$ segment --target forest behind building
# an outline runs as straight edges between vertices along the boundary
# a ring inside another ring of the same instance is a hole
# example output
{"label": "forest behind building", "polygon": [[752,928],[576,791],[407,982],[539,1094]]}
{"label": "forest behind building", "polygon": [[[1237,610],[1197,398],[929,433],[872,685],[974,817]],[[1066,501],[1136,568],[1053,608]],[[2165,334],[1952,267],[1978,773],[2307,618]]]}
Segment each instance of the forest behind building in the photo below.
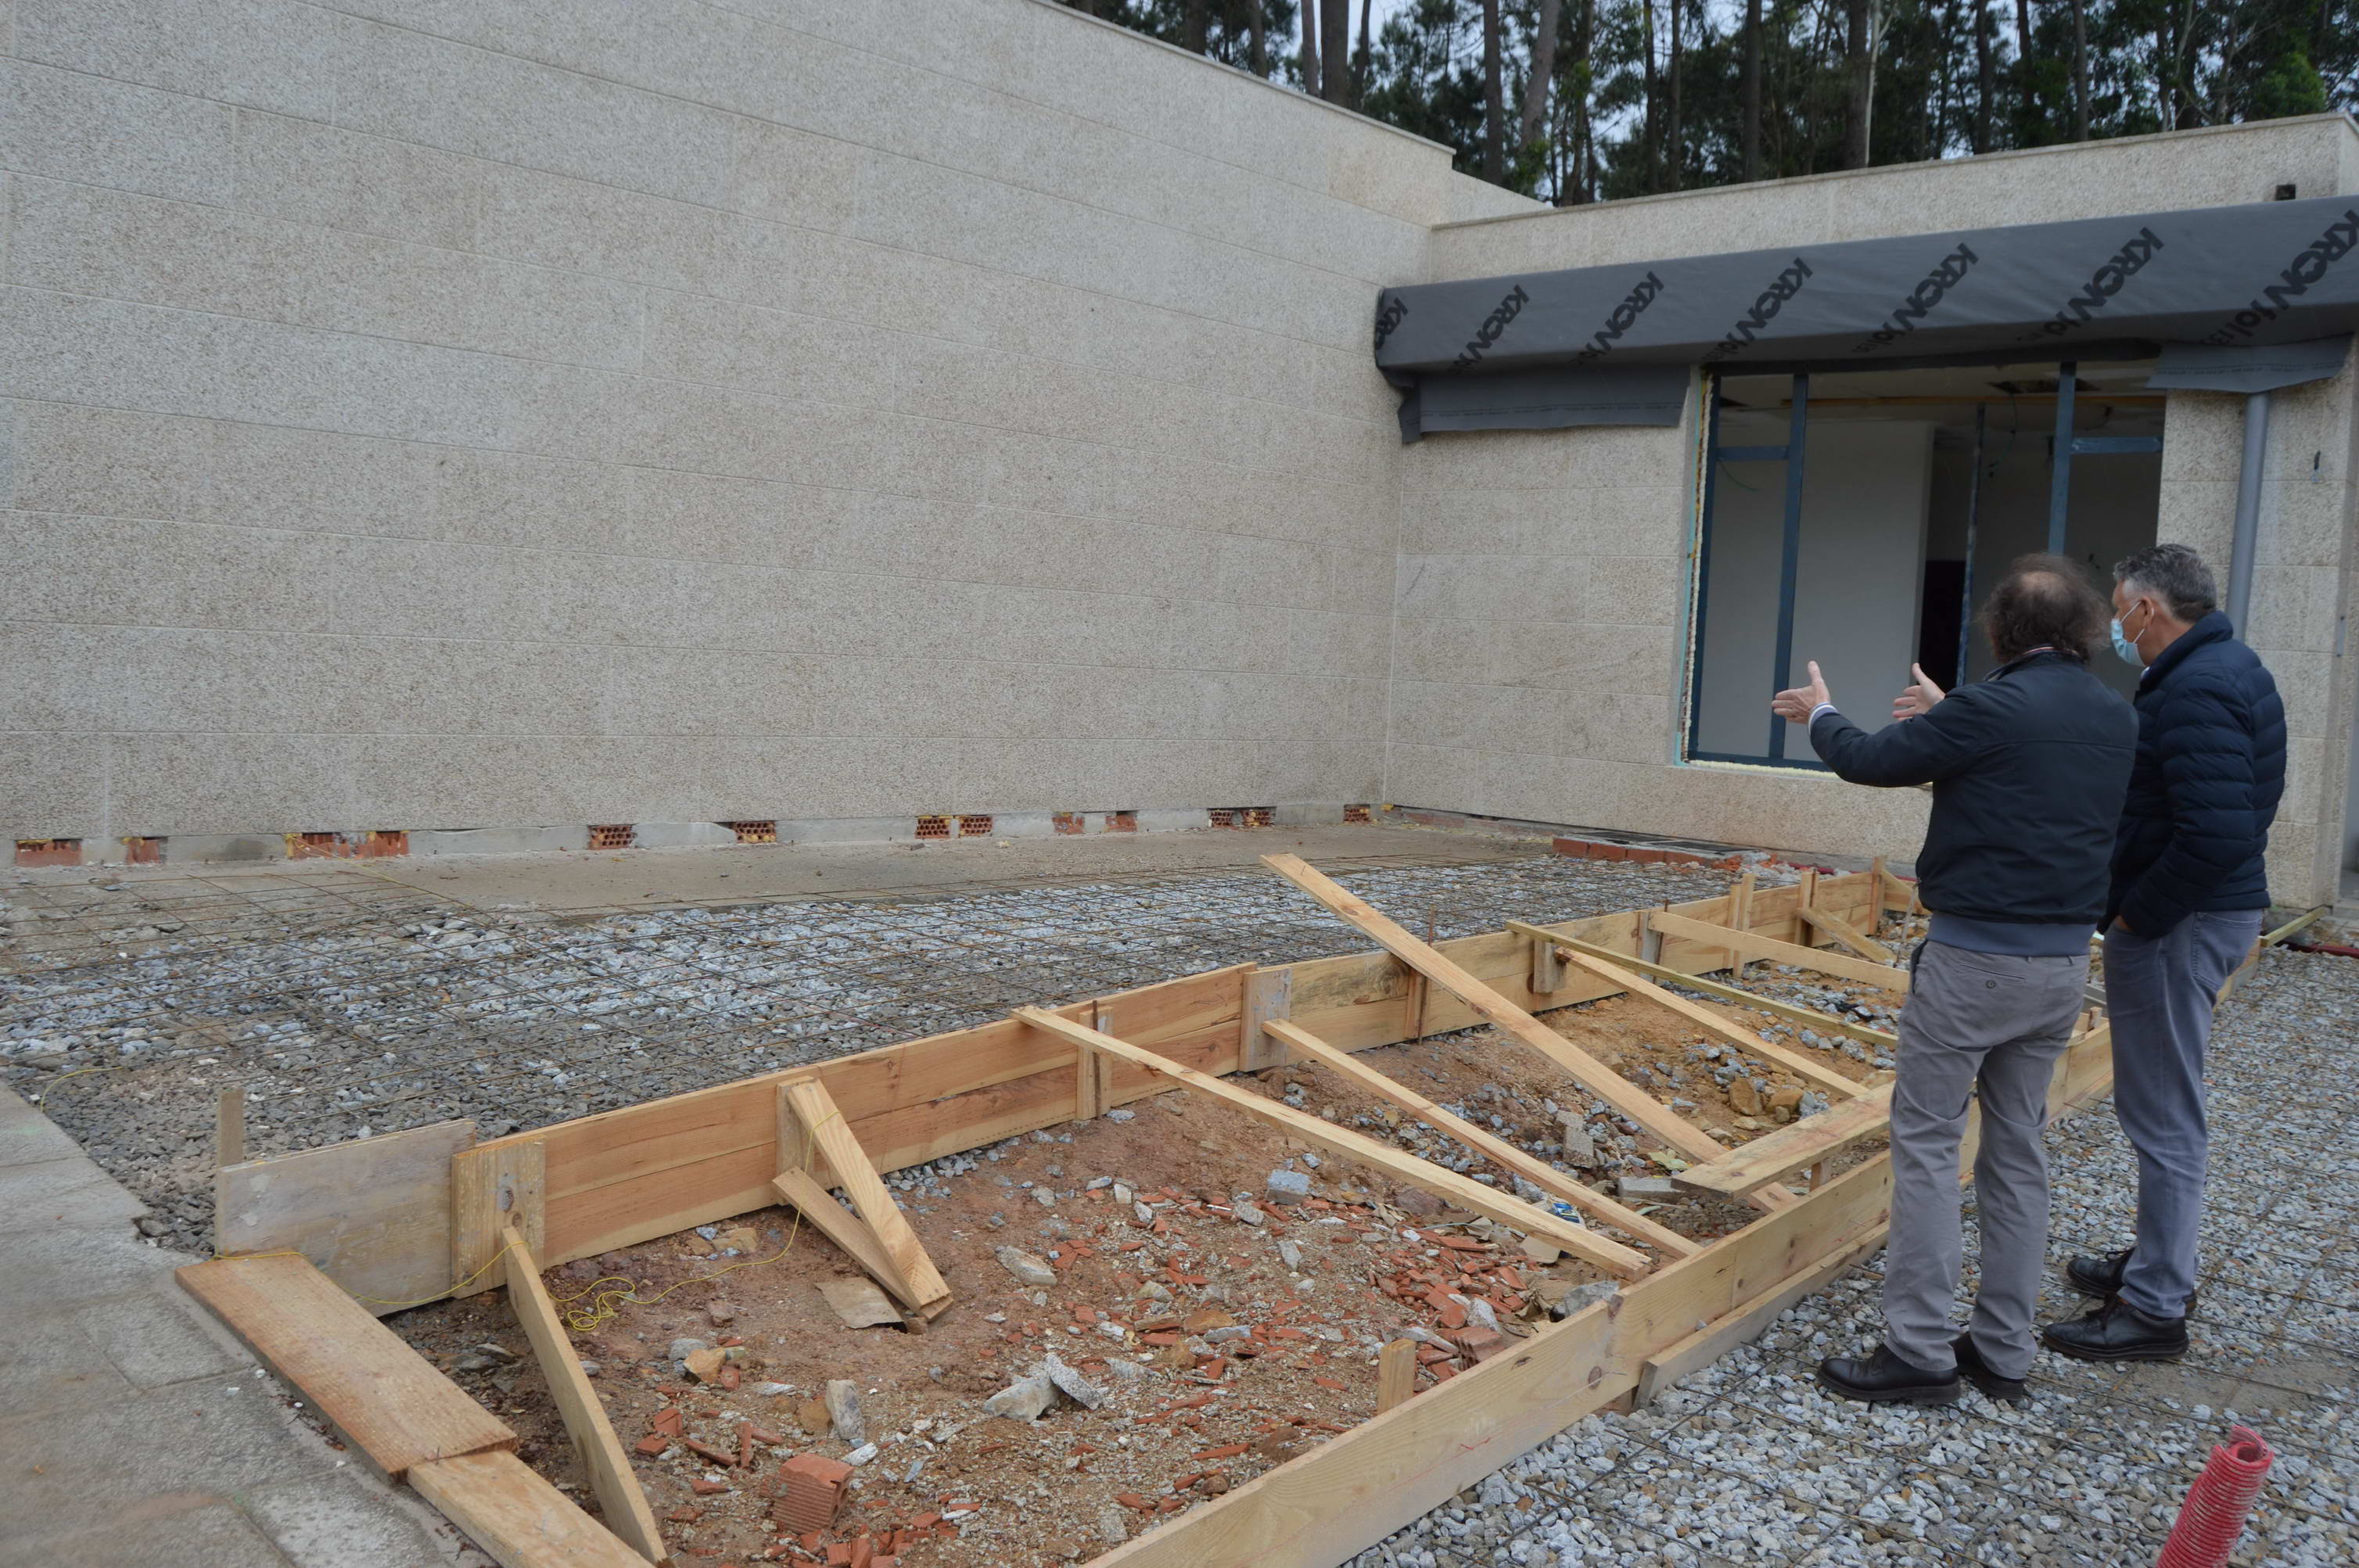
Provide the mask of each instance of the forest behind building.
{"label": "forest behind building", "polygon": [[1462,171],[1560,205],[1865,167],[2350,108],[2359,68],[2359,0],[1064,0],[1064,4],[1452,147]]}

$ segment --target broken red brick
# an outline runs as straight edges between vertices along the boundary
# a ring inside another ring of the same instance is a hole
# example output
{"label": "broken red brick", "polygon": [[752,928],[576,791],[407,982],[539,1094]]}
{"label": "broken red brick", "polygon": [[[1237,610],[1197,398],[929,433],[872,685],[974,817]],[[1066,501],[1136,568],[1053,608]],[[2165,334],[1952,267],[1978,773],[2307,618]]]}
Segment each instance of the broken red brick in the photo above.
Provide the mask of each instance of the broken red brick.
{"label": "broken red brick", "polygon": [[707,1496],[723,1492],[729,1489],[726,1483],[709,1480],[702,1477],[693,1477],[690,1482],[690,1488],[693,1493],[700,1496]]}
{"label": "broken red brick", "polygon": [[853,1471],[850,1465],[815,1454],[801,1454],[788,1460],[779,1467],[780,1495],[772,1510],[773,1519],[784,1530],[800,1532],[826,1530],[832,1524],[843,1500],[846,1485]]}
{"label": "broken red brick", "polygon": [[702,1518],[702,1511],[691,1505],[682,1504],[670,1510],[666,1517],[669,1521],[681,1523],[692,1523]]}
{"label": "broken red brick", "polygon": [[661,1454],[671,1445],[671,1440],[661,1433],[653,1433],[639,1440],[634,1446],[636,1453],[651,1457]]}
{"label": "broken red brick", "polygon": [[1230,1458],[1245,1454],[1248,1445],[1242,1443],[1230,1443],[1201,1451],[1191,1456],[1200,1461]]}
{"label": "broken red brick", "polygon": [[650,1419],[649,1424],[653,1431],[675,1437],[681,1435],[683,1429],[682,1412],[677,1407],[659,1410]]}
{"label": "broken red brick", "polygon": [[1127,1491],[1115,1494],[1114,1501],[1123,1506],[1141,1512],[1153,1512],[1155,1504],[1140,1494]]}

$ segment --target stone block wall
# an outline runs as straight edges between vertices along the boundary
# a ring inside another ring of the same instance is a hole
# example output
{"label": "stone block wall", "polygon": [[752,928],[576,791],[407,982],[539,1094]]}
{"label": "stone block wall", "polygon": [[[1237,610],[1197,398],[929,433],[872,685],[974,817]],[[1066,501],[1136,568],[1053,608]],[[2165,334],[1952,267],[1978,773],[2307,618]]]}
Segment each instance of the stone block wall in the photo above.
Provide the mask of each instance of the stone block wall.
{"label": "stone block wall", "polygon": [[1394,576],[1397,430],[1365,343],[1375,287],[1422,272],[1430,226],[1456,209],[1447,151],[1038,0],[16,0],[0,9],[0,800],[18,838],[165,835],[1167,807],[1379,798]]}

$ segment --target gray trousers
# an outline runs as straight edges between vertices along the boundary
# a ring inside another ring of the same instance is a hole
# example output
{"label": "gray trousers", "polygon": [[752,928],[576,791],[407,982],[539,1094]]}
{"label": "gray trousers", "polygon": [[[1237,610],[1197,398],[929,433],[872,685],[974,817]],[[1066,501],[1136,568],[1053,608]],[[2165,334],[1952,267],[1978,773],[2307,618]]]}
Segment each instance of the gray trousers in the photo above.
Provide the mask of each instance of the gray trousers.
{"label": "gray trousers", "polygon": [[2158,938],[2111,929],[2104,938],[2104,978],[2115,1068],[2114,1100],[2118,1120],[2137,1154],[2138,1202],[2134,1252],[2125,1271],[2122,1296],[2139,1311],[2162,1318],[2182,1317],[2194,1283],[2209,1143],[2203,1079],[2207,1043],[2219,990],[2258,937],[2265,910],[2193,912]]}
{"label": "gray trousers", "polygon": [[1995,1375],[2019,1378],[2027,1373],[2035,1352],[2034,1309],[2046,1258],[2049,1192],[2043,1134],[2052,1073],[2083,1002],[2087,956],[2005,957],[1929,942],[1919,949],[1912,988],[1899,1018],[1897,1068],[1889,1127],[1895,1186],[1883,1296],[1886,1344],[1901,1359],[1926,1370],[1948,1374],[1955,1366],[1951,1319],[1962,1267],[1961,1141],[1971,1102],[1979,1097],[1982,1130],[1974,1167],[1982,1274],[1970,1327],[1976,1351]]}

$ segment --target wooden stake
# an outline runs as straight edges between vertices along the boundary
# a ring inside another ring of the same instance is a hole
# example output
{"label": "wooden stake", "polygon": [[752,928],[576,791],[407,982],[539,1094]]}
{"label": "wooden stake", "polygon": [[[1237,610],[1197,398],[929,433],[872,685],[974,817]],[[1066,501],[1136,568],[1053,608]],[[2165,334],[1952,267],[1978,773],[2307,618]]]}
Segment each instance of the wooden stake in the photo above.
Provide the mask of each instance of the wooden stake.
{"label": "wooden stake", "polygon": [[216,1124],[216,1169],[243,1163],[245,1159],[245,1094],[241,1086],[222,1091],[217,1103]]}
{"label": "wooden stake", "polygon": [[650,1563],[661,1563],[666,1554],[658,1526],[630,1464],[539,1276],[538,1267],[522,1234],[509,1225],[501,1236],[507,1250],[509,1302],[535,1356],[608,1528]]}
{"label": "wooden stake", "polygon": [[1414,1394],[1419,1341],[1404,1338],[1390,1342],[1382,1347],[1378,1358],[1378,1384],[1376,1408],[1380,1414],[1403,1403]]}
{"label": "wooden stake", "polygon": [[[1740,931],[1751,931],[1756,873],[1747,868],[1730,896],[1730,925]],[[1742,985],[1745,978],[1745,957],[1742,951],[1733,948],[1728,951],[1728,966],[1733,981]]]}

